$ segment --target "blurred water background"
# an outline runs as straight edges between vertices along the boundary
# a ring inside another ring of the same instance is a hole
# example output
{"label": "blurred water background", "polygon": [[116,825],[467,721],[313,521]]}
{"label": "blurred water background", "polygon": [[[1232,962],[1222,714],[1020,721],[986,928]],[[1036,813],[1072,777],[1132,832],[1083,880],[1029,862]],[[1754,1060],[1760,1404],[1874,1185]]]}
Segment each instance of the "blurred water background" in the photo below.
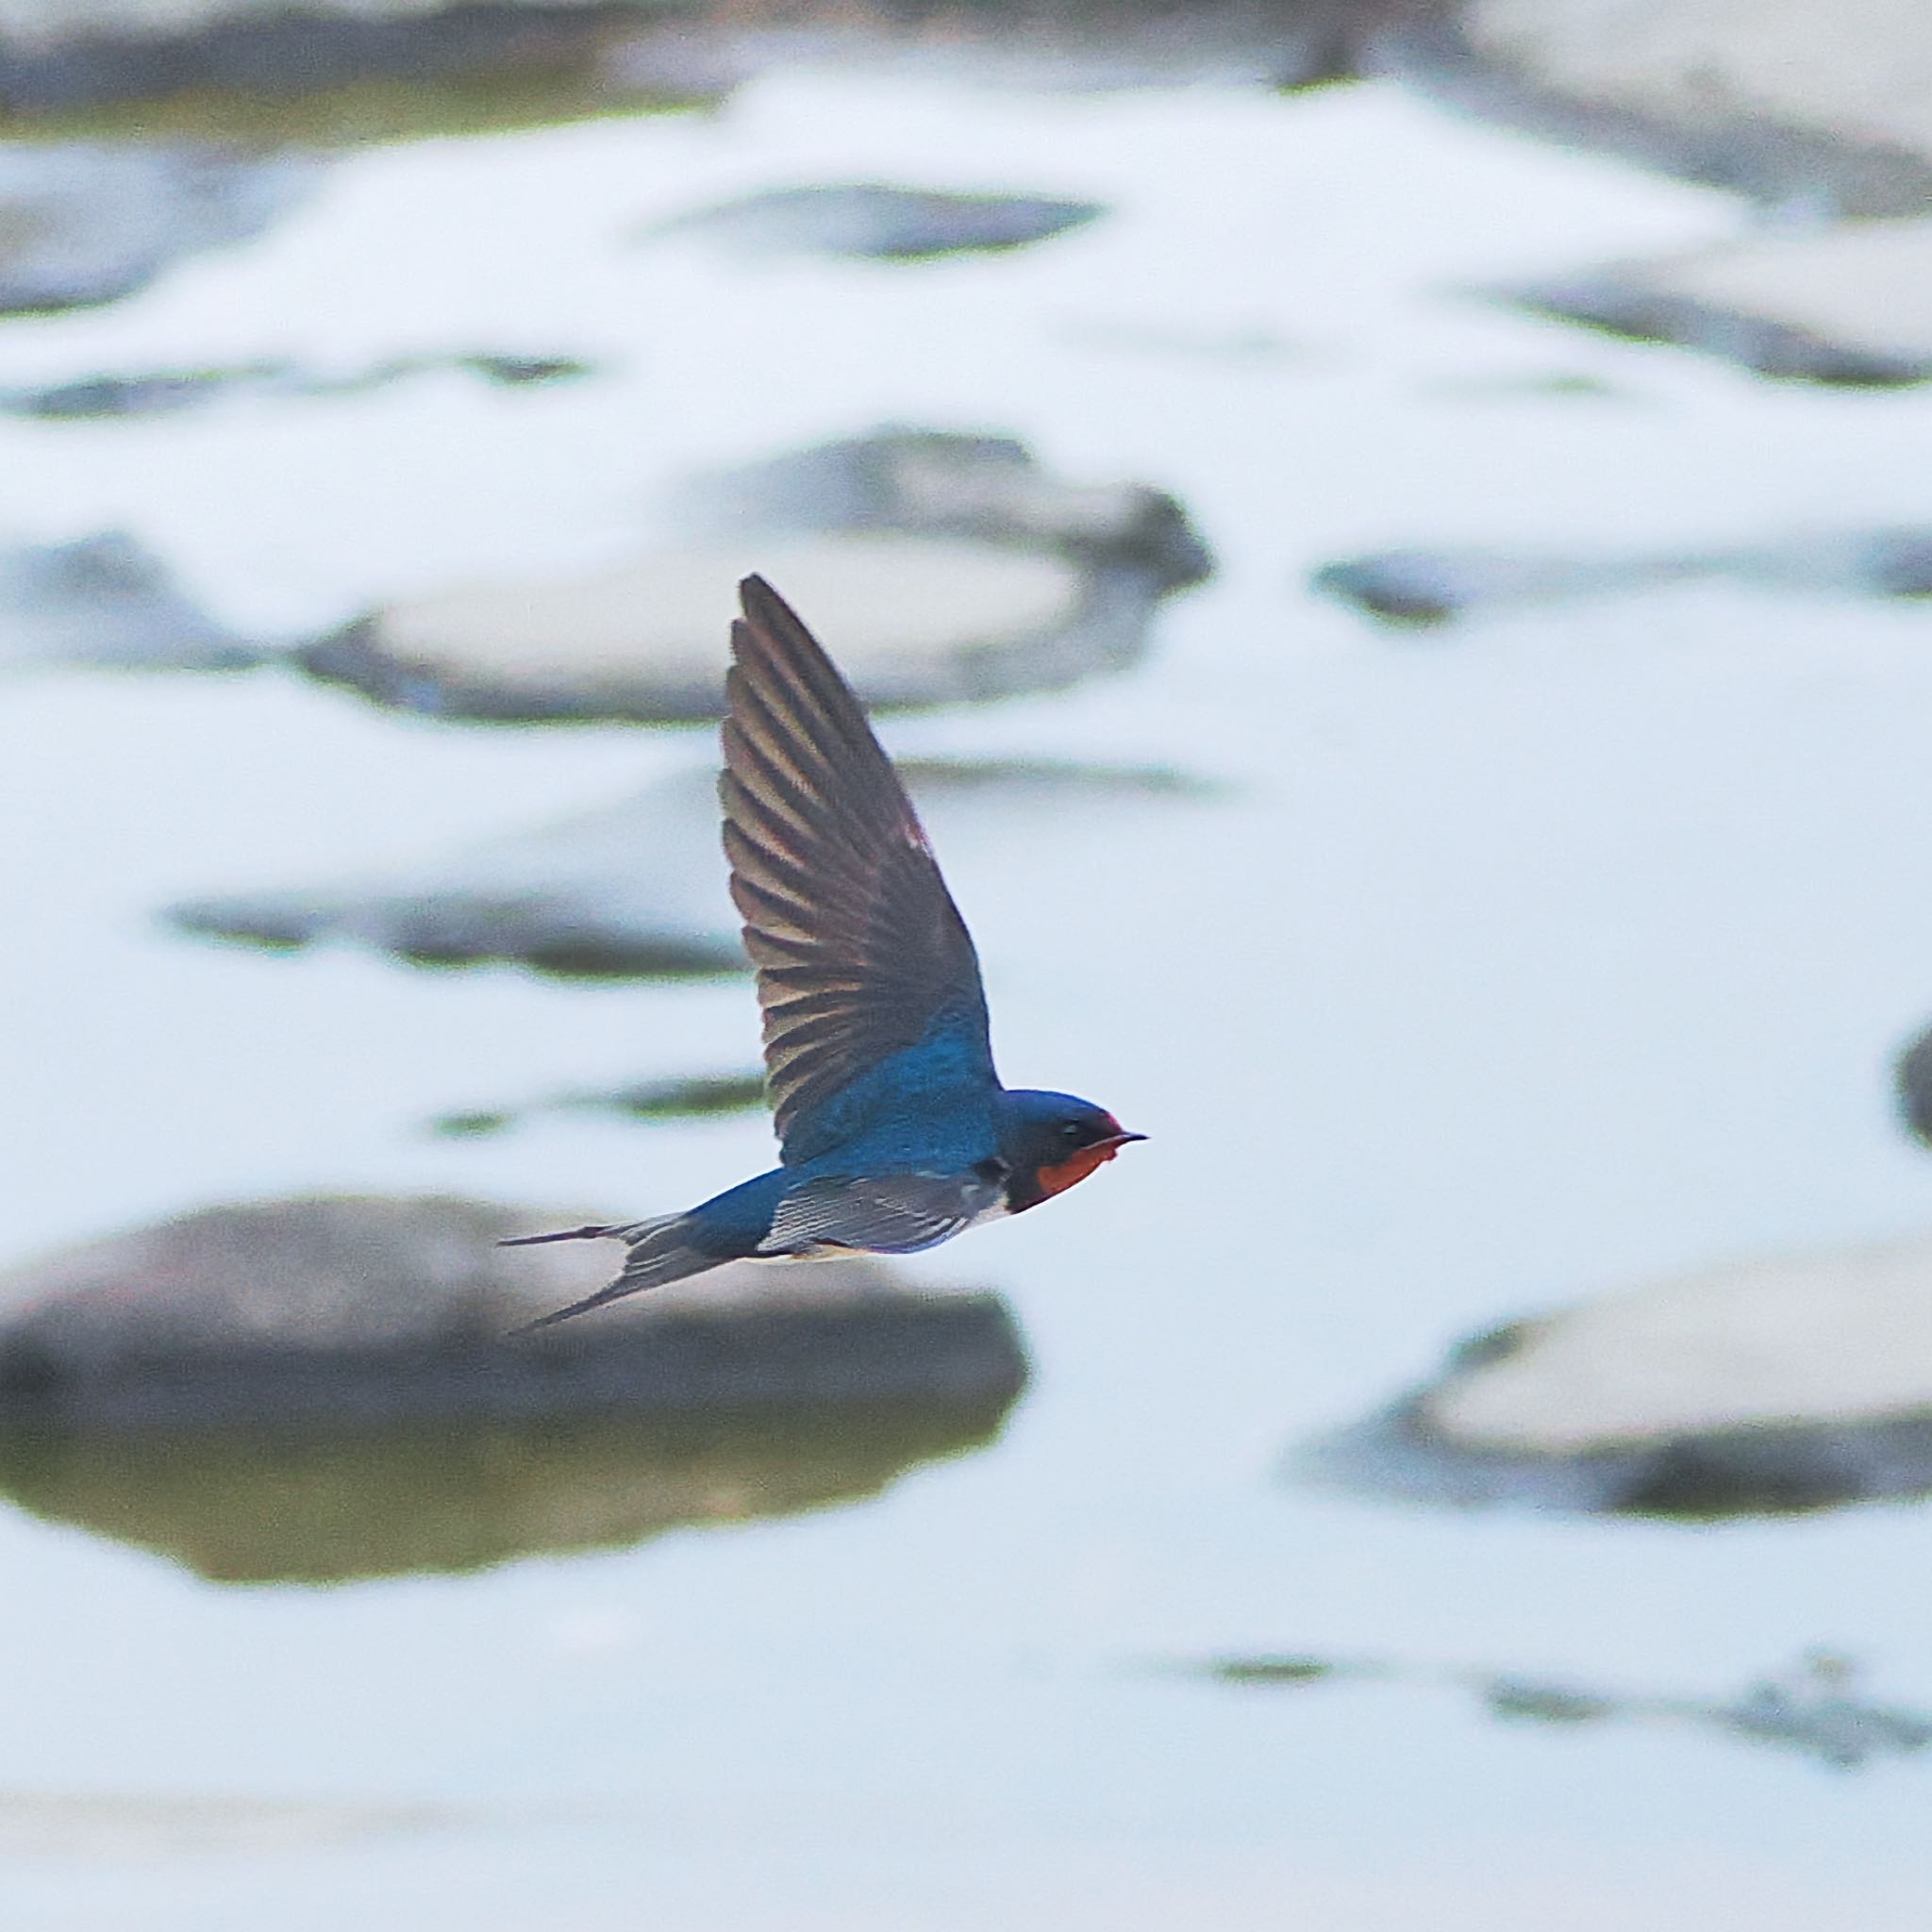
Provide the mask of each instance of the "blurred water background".
{"label": "blurred water background", "polygon": [[[1863,94],[1768,0],[1742,42],[1578,7],[1429,16],[1337,5],[1083,15],[1073,9],[56,8],[0,5],[0,794],[6,924],[0,1141],[0,1915],[21,1932],[369,1927],[512,1932],[1325,1927],[1340,1932],[1915,1932],[1924,1924],[1932,1296],[1932,1172],[1900,1115],[1893,1063],[1932,1010],[1928,466],[1932,322],[1913,301],[1925,35],[1908,8],[1855,8],[1837,40]],[[381,1320],[418,1250],[358,1247],[367,1203],[421,1203],[458,1306],[495,1223],[682,1206],[765,1163],[750,980],[733,975],[705,724],[639,723],[700,708],[740,572],[757,567],[898,698],[888,743],[927,765],[936,842],[982,952],[1004,1075],[1094,1094],[1152,1140],[1062,1202],[895,1270],[909,1307],[980,1311],[959,1388],[898,1387],[737,1407],[610,1390],[552,1413],[539,1400],[384,1406],[382,1347],[363,1349],[354,1402],[239,1428],[191,1377],[160,1426],[90,1412],[87,1349],[127,1385],[180,1368],[141,1307],[196,1297],[198,1222],[158,1266],[84,1244],[231,1204],[363,1203],[325,1241],[295,1204],[241,1222],[195,1347]],[[1603,1327],[1492,1334],[1524,1315],[1603,1306]]]}

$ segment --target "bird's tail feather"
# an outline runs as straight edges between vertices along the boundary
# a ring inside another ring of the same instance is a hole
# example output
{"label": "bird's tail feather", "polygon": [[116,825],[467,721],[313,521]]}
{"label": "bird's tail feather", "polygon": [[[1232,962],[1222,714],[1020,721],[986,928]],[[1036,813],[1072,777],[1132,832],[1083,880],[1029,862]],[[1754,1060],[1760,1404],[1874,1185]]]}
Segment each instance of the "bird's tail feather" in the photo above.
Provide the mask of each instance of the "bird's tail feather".
{"label": "bird's tail feather", "polygon": [[588,1224],[574,1229],[499,1239],[495,1244],[501,1246],[531,1245],[575,1240],[624,1236],[626,1230],[616,1225]]}
{"label": "bird's tail feather", "polygon": [[682,1213],[623,1226],[597,1225],[504,1241],[500,1245],[517,1245],[605,1236],[625,1240],[629,1248],[624,1266],[614,1280],[591,1295],[509,1330],[509,1337],[522,1336],[564,1321],[618,1299],[674,1282],[722,1265],[726,1257],[700,1249],[689,1240],[690,1219]]}

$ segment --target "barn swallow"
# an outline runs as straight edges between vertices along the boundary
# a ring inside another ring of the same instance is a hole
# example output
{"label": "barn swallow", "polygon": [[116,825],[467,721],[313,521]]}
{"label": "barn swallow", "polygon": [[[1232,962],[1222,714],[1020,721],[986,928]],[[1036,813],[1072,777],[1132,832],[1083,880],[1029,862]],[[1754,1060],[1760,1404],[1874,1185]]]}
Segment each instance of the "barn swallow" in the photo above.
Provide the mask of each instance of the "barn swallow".
{"label": "barn swallow", "polygon": [[738,1259],[780,1260],[926,1250],[982,1222],[1024,1211],[1083,1180],[1141,1135],[1126,1131],[1106,1108],[1058,1091],[1005,1089],[995,1072],[977,955],[908,796],[851,690],[801,620],[760,576],[740,584],[742,617],[732,624],[721,795],[731,892],[757,975],[769,1096],[780,1142],[780,1165],[685,1211],[648,1220],[517,1238],[505,1245],[606,1237],[624,1241],[628,1252],[619,1275],[598,1292],[526,1325],[536,1329]]}

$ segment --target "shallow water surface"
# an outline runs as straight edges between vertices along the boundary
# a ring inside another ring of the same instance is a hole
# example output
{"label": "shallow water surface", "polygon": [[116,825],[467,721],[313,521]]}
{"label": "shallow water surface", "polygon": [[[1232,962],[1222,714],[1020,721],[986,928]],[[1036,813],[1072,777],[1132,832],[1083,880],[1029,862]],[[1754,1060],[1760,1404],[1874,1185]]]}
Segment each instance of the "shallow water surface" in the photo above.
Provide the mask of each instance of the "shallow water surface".
{"label": "shallow water surface", "polygon": [[[801,73],[751,85],[723,111],[359,152],[261,242],[184,264],[138,300],[0,333],[0,388],[273,360],[347,370],[474,343],[589,362],[584,381],[502,393],[448,372],[332,400],[243,395],[166,420],[0,423],[0,528],[34,541],[127,528],[241,636],[308,636],[392,594],[617,552],[675,475],[890,422],[1022,434],[1057,471],[1174,490],[1222,559],[1215,580],[1168,605],[1144,664],[1063,694],[892,724],[906,751],[1158,763],[1217,783],[1113,834],[1077,820],[942,852],[982,950],[1007,1076],[1094,1093],[1151,1140],[1067,1199],[917,1264],[1011,1296],[1037,1374],[996,1441],[850,1483],[869,1499],[596,1549],[623,1461],[583,1467],[585,1526],[519,1562],[322,1586],[208,1581],[100,1465],[78,1502],[21,1482],[0,1520],[0,1882],[8,1927],[191,1932],[371,1924],[427,1932],[1041,1928],[1897,1932],[1924,1925],[1924,1761],[1843,1773],[1704,1726],[1509,1724],[1451,1680],[1466,1669],[1714,1700],[1823,1643],[1866,1662],[1874,1696],[1932,1704],[1924,1511],[1899,1506],[1708,1528],[1406,1510],[1297,1491],[1275,1474],[1283,1447],[1385,1402],[1470,1330],[1656,1271],[1911,1229],[1932,1218],[1932,1174],[1890,1119],[1887,1059],[1932,1008],[1932,902],[1916,885],[1932,834],[1932,620],[1922,608],[1702,583],[1500,615],[1420,640],[1388,637],[1305,588],[1326,559],[1405,545],[1721,547],[1803,525],[1920,517],[1929,399],[1806,391],[1497,310],[1465,291],[1551,266],[1696,243],[1742,222],[1731,201],[1469,125],[1377,85],[1291,97],[1220,90],[1041,98]],[[342,1187],[653,1208],[698,1197],[767,1158],[767,1128],[750,1114],[649,1126],[564,1108],[491,1137],[437,1137],[427,1123],[517,1095],[599,1090],[744,1062],[757,1026],[748,985],[557,985],[507,969],[426,973],[329,948],[278,959],[189,942],[151,916],[173,899],[372,868],[583,809],[712,754],[705,733],[475,730],[400,717],[273,669],[224,678],[43,672],[0,690],[8,945],[0,1261],[213,1201]],[[869,178],[1095,200],[1104,218],[1015,256],[894,266],[623,246],[639,224],[770,185]],[[1264,1698],[1174,1666],[1241,1652],[1397,1658],[1388,1679]]]}

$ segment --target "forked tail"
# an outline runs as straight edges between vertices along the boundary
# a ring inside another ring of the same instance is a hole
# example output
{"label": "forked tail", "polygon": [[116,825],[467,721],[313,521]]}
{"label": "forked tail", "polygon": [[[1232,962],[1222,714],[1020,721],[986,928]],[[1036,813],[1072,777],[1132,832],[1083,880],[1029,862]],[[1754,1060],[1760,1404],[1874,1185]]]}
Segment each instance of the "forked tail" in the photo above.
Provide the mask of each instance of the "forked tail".
{"label": "forked tail", "polygon": [[591,1224],[575,1229],[501,1240],[498,1246],[532,1245],[554,1241],[608,1237],[625,1241],[629,1249],[622,1270],[608,1285],[587,1297],[508,1330],[507,1339],[550,1326],[613,1301],[714,1269],[732,1257],[703,1250],[691,1240],[691,1217],[679,1214],[626,1225]]}

